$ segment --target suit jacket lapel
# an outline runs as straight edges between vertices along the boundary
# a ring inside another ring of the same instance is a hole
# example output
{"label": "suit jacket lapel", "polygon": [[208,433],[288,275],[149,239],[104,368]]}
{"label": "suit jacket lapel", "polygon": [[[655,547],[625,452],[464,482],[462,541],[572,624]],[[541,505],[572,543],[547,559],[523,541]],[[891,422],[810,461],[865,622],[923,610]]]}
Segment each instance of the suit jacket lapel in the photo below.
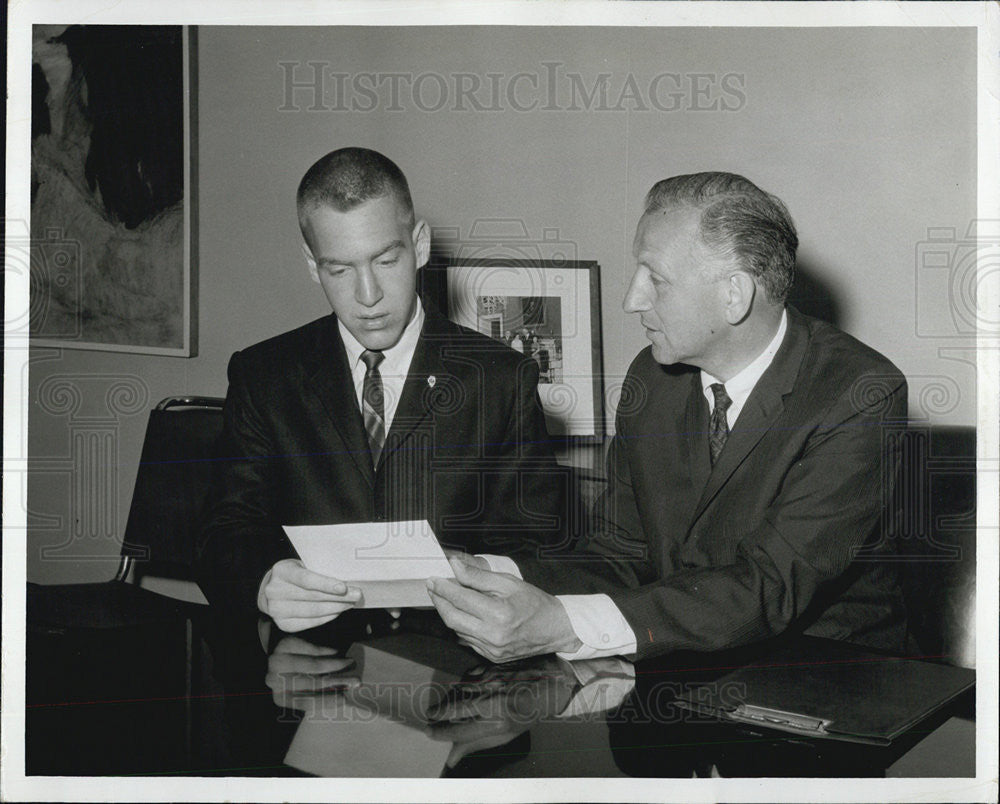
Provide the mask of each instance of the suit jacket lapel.
{"label": "suit jacket lapel", "polygon": [[435,388],[439,378],[445,379],[447,370],[440,358],[442,346],[449,338],[449,334],[445,331],[446,319],[432,307],[425,303],[425,316],[424,325],[416,346],[402,391],[379,462],[380,467],[390,454],[398,450],[429,413],[436,393]]}
{"label": "suit jacket lapel", "polygon": [[692,506],[696,501],[698,495],[704,488],[711,472],[711,466],[707,432],[709,424],[708,405],[702,391],[699,372],[691,372],[691,389],[689,393],[685,416],[685,438],[688,454],[686,459],[689,466],[693,493],[691,499]]}
{"label": "suit jacket lapel", "polygon": [[307,358],[308,385],[319,399],[333,422],[351,458],[368,483],[374,487],[374,474],[362,415],[358,405],[353,379],[335,315],[328,318],[328,326],[322,329],[312,352]]}
{"label": "suit jacket lapel", "polygon": [[783,342],[770,365],[761,377],[748,398],[712,470],[692,518],[693,524],[747,456],[773,425],[784,408],[783,396],[793,389],[808,342],[806,327],[793,308],[788,308],[788,328]]}

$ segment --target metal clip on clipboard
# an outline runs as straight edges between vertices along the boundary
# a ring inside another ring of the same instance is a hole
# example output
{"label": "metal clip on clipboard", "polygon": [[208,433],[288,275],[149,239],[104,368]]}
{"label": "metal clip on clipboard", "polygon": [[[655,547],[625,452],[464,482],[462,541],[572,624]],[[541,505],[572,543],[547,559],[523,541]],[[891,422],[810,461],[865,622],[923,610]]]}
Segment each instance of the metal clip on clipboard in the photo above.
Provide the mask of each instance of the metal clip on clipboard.
{"label": "metal clip on clipboard", "polygon": [[763,725],[778,729],[793,731],[797,733],[818,735],[827,733],[827,728],[833,721],[825,719],[759,706],[742,703],[726,715],[732,719],[748,723]]}

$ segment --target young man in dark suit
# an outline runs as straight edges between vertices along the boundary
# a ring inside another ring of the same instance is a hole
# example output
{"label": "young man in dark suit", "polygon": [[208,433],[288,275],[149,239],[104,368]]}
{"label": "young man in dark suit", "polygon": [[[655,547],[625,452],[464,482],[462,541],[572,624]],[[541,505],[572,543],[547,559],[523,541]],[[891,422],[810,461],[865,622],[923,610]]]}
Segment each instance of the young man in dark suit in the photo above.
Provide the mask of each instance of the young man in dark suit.
{"label": "young man in dark suit", "polygon": [[481,653],[496,661],[554,651],[566,659],[622,654],[639,658],[681,650],[714,651],[796,631],[900,650],[906,624],[900,591],[885,557],[893,548],[880,527],[884,504],[892,490],[896,459],[884,446],[886,430],[905,424],[907,392],[904,377],[886,358],[832,326],[799,313],[784,303],[793,279],[797,235],[784,204],[742,177],[724,173],[705,173],[664,179],[650,190],[634,241],[635,271],[624,302],[626,312],[638,314],[651,343],[630,365],[624,397],[642,402],[618,412],[616,434],[608,456],[608,490],[598,505],[588,545],[580,555],[555,562],[515,561],[495,556],[453,557],[457,580],[432,579],[432,598],[445,621]]}
{"label": "young man in dark suit", "polygon": [[389,158],[368,149],[344,148],[322,158],[303,176],[296,199],[308,267],[329,301],[334,314],[235,353],[229,363],[221,468],[200,544],[200,581],[214,607],[246,611],[257,607],[288,632],[321,625],[358,602],[359,592],[340,581],[308,571],[297,558],[281,526],[428,519],[442,544],[467,550],[526,548],[562,540],[564,488],[550,445],[537,392],[538,372],[535,362],[480,334],[453,324],[417,295],[417,273],[430,254],[430,227],[416,218],[405,176]]}

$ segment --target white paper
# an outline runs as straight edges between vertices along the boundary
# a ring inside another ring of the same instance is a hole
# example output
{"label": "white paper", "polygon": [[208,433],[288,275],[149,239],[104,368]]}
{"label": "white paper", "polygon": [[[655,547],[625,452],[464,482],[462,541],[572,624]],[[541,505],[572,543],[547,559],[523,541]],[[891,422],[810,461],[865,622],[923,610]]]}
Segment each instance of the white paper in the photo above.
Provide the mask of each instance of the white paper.
{"label": "white paper", "polygon": [[362,590],[361,608],[393,608],[432,606],[425,584],[426,578],[455,576],[433,531],[426,521],[415,520],[398,522],[372,522],[311,526],[284,526],[285,531],[305,566],[312,571],[341,580]]}

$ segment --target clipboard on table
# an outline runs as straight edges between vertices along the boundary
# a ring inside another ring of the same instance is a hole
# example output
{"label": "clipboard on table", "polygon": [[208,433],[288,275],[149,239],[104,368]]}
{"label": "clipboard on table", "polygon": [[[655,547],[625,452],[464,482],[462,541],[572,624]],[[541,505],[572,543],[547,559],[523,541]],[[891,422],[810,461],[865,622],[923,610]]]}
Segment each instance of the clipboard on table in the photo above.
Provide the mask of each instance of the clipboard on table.
{"label": "clipboard on table", "polygon": [[768,728],[803,736],[885,746],[974,686],[975,670],[880,654],[849,643],[811,637],[800,637],[790,644],[745,667],[721,677],[712,683],[699,685],[684,692],[675,702],[678,707],[732,722]]}

